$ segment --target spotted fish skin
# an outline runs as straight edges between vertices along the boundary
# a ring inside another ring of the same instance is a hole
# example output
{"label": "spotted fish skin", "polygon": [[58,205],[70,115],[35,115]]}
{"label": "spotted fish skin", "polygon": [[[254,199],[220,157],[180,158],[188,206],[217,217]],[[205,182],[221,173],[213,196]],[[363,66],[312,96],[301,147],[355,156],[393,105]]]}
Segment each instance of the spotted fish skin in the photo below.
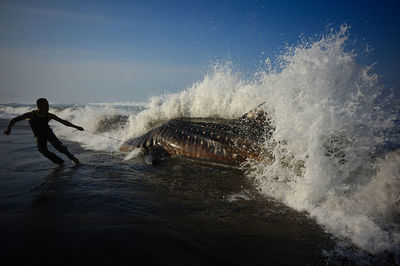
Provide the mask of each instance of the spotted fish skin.
{"label": "spotted fish skin", "polygon": [[206,159],[235,164],[241,163],[250,158],[259,161],[266,155],[263,149],[263,132],[251,132],[251,125],[245,123],[241,120],[233,120],[211,119],[211,121],[207,121],[196,119],[173,119],[153,129],[139,137],[130,140],[119,149],[122,151],[130,151],[136,148],[142,148],[146,150],[157,149],[161,149],[170,155],[180,155],[192,158]]}

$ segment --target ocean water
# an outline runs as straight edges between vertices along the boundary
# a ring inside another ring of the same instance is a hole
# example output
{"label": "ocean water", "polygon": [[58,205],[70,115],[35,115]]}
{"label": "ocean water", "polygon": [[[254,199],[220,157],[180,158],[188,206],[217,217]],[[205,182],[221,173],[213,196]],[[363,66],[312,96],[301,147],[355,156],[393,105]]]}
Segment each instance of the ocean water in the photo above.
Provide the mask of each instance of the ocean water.
{"label": "ocean water", "polygon": [[[250,78],[234,71],[230,63],[211,66],[209,72],[190,87],[180,92],[157,96],[144,103],[90,103],[79,105],[51,105],[50,112],[85,128],[83,133],[51,121],[54,131],[84,164],[74,169],[71,164],[62,169],[54,169],[50,162],[38,153],[27,121],[16,124],[11,135],[1,137],[0,205],[2,257],[12,262],[61,263],[89,262],[97,264],[123,264],[127,261],[163,264],[367,264],[400,264],[400,101],[391,95],[373,71],[373,67],[359,64],[354,51],[347,51],[348,30],[343,26],[340,30],[287,49],[274,61],[269,60]],[[172,157],[153,167],[147,166],[140,151],[124,154],[119,151],[122,142],[139,135],[169,119],[180,117],[236,118],[263,102],[262,107],[272,118],[275,128],[272,137],[264,143],[267,148],[273,147],[274,162],[249,162],[237,167],[206,163],[181,157]],[[0,125],[4,128],[9,118],[34,109],[34,105],[2,104],[0,108]]]}

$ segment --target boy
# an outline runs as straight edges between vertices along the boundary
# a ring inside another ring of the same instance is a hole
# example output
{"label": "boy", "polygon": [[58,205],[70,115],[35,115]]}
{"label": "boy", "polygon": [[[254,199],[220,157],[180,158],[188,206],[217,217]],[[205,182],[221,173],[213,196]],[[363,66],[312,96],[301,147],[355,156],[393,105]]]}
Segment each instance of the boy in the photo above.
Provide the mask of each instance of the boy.
{"label": "boy", "polygon": [[36,102],[38,109],[21,115],[14,118],[9,121],[6,131],[5,129],[3,134],[10,135],[12,126],[17,122],[22,120],[29,119],[29,123],[31,127],[36,141],[39,152],[49,159],[59,167],[63,165],[64,160],[59,157],[55,154],[51,152],[47,149],[47,141],[49,141],[59,152],[63,153],[77,165],[79,164],[79,160],[73,155],[68,151],[67,147],[62,144],[55,135],[50,127],[49,128],[48,122],[53,119],[67,126],[75,128],[81,131],[85,130],[84,129],[69,122],[60,118],[53,114],[48,112],[49,110],[49,104],[46,98],[39,98]]}

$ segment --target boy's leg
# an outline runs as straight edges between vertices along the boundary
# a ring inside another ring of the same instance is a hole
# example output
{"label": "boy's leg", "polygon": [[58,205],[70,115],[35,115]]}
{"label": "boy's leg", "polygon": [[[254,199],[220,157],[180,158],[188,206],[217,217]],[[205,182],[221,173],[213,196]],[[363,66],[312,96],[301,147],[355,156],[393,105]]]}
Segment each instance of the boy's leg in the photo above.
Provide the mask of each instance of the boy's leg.
{"label": "boy's leg", "polygon": [[35,138],[37,145],[38,151],[54,163],[57,164],[61,165],[65,162],[62,159],[55,154],[51,152],[47,149],[47,138],[42,136],[36,136]]}
{"label": "boy's leg", "polygon": [[77,164],[79,164],[79,160],[73,155],[69,152],[68,148],[59,140],[53,132],[52,131],[49,135],[48,140],[53,146],[56,149],[60,152],[65,154],[69,159],[73,161]]}

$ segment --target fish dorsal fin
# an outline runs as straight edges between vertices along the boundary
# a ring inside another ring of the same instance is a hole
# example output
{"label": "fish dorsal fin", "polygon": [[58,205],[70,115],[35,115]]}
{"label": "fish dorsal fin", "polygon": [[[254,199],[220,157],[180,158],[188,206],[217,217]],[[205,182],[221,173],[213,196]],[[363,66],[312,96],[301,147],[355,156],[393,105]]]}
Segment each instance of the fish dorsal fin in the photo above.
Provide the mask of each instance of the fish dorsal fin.
{"label": "fish dorsal fin", "polygon": [[260,119],[265,120],[266,114],[263,109],[259,108],[267,102],[264,102],[260,104],[259,105],[248,112],[241,116],[241,119],[248,120],[258,120]]}

